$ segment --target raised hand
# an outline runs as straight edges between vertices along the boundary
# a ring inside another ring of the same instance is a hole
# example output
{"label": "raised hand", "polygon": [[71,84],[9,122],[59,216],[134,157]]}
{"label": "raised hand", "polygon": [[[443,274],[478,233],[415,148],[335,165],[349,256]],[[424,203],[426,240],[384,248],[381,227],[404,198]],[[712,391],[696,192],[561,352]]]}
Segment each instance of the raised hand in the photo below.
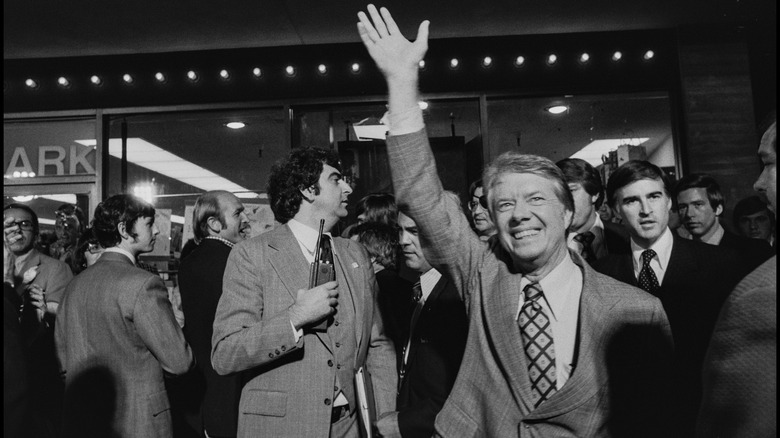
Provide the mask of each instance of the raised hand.
{"label": "raised hand", "polygon": [[295,304],[290,309],[290,319],[293,325],[296,329],[300,329],[307,325],[318,322],[324,318],[335,313],[338,301],[337,281],[330,281],[314,288],[306,290],[302,289],[298,290]]}
{"label": "raised hand", "polygon": [[429,21],[425,20],[420,24],[416,40],[412,43],[403,36],[388,10],[383,7],[378,11],[373,4],[368,4],[367,9],[371,19],[362,11],[358,13],[359,22],[357,26],[361,38],[369,53],[385,77],[389,84],[398,81],[416,83],[418,76],[418,63],[423,59],[428,47],[428,33]]}

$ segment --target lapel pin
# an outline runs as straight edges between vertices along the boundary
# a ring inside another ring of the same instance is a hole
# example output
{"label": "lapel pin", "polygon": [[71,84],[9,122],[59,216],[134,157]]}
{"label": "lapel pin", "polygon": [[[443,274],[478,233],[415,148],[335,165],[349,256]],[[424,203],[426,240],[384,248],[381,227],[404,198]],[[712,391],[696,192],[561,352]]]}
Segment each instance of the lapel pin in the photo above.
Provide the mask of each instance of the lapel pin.
{"label": "lapel pin", "polygon": [[352,267],[355,268],[359,268],[359,266],[357,262],[352,262]]}

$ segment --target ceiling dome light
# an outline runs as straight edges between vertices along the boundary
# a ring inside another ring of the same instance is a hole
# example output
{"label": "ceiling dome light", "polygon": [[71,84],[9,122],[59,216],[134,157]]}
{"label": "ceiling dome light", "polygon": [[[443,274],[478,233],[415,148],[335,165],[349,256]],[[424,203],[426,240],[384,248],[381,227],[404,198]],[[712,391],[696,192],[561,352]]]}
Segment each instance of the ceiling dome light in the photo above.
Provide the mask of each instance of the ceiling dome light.
{"label": "ceiling dome light", "polygon": [[556,106],[552,106],[545,108],[545,110],[552,114],[561,114],[568,111],[569,107],[565,105],[554,105]]}
{"label": "ceiling dome light", "polygon": [[223,69],[221,71],[220,69],[219,76],[224,80],[229,80],[231,77],[229,70]]}
{"label": "ceiling dome light", "polygon": [[354,73],[359,73],[361,69],[361,67],[359,63],[356,62],[351,65],[351,71]]}
{"label": "ceiling dome light", "polygon": [[161,72],[157,72],[154,77],[155,77],[156,80],[161,83],[165,83],[167,80],[166,76]]}
{"label": "ceiling dome light", "polygon": [[26,171],[22,171],[21,173],[21,177],[25,178],[29,176],[28,172]]}
{"label": "ceiling dome light", "polygon": [[66,88],[70,87],[70,81],[65,77],[63,76],[58,78],[57,82],[61,87]]}
{"label": "ceiling dome light", "polygon": [[23,196],[16,196],[12,197],[13,200],[17,202],[28,202],[36,198],[36,196],[34,195],[25,195]]}
{"label": "ceiling dome light", "polygon": [[225,125],[225,126],[232,129],[240,129],[245,127],[246,126],[245,123],[241,122],[230,122]]}
{"label": "ceiling dome light", "polygon": [[619,61],[622,57],[623,56],[621,52],[619,51],[615,51],[612,56],[612,60],[616,62]]}
{"label": "ceiling dome light", "polygon": [[546,61],[548,65],[554,65],[557,61],[558,59],[556,54],[549,54]]}
{"label": "ceiling dome light", "polygon": [[654,56],[654,51],[652,50],[647,50],[643,56],[644,61],[645,60],[651,60]]}
{"label": "ceiling dome light", "polygon": [[483,58],[482,64],[484,67],[488,67],[492,65],[493,59],[492,61],[492,57],[488,56],[484,57],[486,58]]}
{"label": "ceiling dome light", "polygon": [[517,56],[517,58],[515,60],[515,66],[519,67],[523,65],[525,61],[525,60],[524,56]]}
{"label": "ceiling dome light", "polygon": [[14,171],[12,175],[14,178],[18,178],[21,177],[21,173],[18,171]]}
{"label": "ceiling dome light", "polygon": [[320,74],[323,75],[327,74],[327,66],[323,64],[319,64],[321,65],[318,65],[317,69]]}
{"label": "ceiling dome light", "polygon": [[34,89],[38,88],[38,83],[34,80],[31,78],[29,78],[25,80],[25,85],[30,88]]}
{"label": "ceiling dome light", "polygon": [[189,80],[193,82],[197,82],[199,79],[198,73],[193,70],[191,70],[187,72],[187,77]]}
{"label": "ceiling dome light", "polygon": [[423,101],[418,101],[418,105],[421,110],[426,110],[429,106],[429,104],[427,102]]}
{"label": "ceiling dome light", "polygon": [[122,78],[125,83],[128,84],[132,84],[134,81],[134,77],[129,74],[124,74]]}
{"label": "ceiling dome light", "polygon": [[452,58],[449,62],[449,67],[452,69],[456,69],[459,65],[459,60],[456,58]]}
{"label": "ceiling dome light", "polygon": [[102,85],[102,79],[100,76],[96,75],[92,75],[90,78],[90,82],[94,85],[98,86]]}
{"label": "ceiling dome light", "polygon": [[581,63],[586,63],[590,60],[590,56],[587,52],[583,52],[580,56],[579,61]]}
{"label": "ceiling dome light", "polygon": [[426,64],[425,61],[426,60],[420,60],[418,64],[420,69],[425,69]]}
{"label": "ceiling dome light", "polygon": [[286,65],[285,71],[286,75],[291,77],[296,75],[296,71],[294,67],[290,65],[288,65],[287,67]]}
{"label": "ceiling dome light", "polygon": [[253,69],[252,73],[256,78],[260,78],[262,75],[262,70],[259,68],[257,67]]}

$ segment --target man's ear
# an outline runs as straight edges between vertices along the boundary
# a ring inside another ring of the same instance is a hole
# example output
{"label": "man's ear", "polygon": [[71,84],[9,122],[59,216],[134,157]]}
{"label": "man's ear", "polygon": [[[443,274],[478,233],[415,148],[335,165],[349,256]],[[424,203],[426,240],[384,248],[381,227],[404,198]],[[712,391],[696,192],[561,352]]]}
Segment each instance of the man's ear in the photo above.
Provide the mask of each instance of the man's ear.
{"label": "man's ear", "polygon": [[313,202],[315,194],[314,186],[311,186],[307,188],[301,188],[300,191],[304,199],[308,202]]}
{"label": "man's ear", "polygon": [[207,220],[207,225],[211,231],[212,231],[218,234],[222,229],[223,227],[219,219],[213,216],[210,216]]}
{"label": "man's ear", "polygon": [[620,208],[612,208],[612,207],[608,205],[608,206],[611,210],[614,216],[621,221],[623,220],[621,213],[619,209]]}
{"label": "man's ear", "polygon": [[718,205],[715,210],[714,212],[716,217],[720,217],[724,210],[723,205]]}
{"label": "man's ear", "polygon": [[131,237],[127,231],[126,224],[126,222],[122,221],[117,224],[117,230],[123,240],[130,240]]}

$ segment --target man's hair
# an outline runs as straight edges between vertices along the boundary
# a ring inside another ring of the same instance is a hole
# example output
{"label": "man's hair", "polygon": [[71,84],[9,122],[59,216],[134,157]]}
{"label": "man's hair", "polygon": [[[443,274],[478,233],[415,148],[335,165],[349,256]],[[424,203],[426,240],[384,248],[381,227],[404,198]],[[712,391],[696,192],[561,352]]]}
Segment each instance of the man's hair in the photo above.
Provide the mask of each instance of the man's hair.
{"label": "man's hair", "polygon": [[138,235],[132,231],[138,219],[142,217],[155,217],[155,209],[152,205],[138,197],[127,194],[119,194],[110,197],[97,205],[91,225],[98,241],[103,248],[115,247],[121,242],[122,238],[117,228],[118,224],[124,222],[127,233],[134,238]]}
{"label": "man's hair", "polygon": [[86,217],[84,213],[81,208],[76,205],[67,203],[61,205],[56,209],[55,214],[62,214],[66,216],[75,216],[78,222],[78,235],[83,234],[88,226]]}
{"label": "man's hair", "polygon": [[87,227],[84,232],[79,236],[71,262],[71,268],[76,274],[86,269],[86,258],[85,253],[91,244],[100,244],[91,227]]}
{"label": "man's hair", "polygon": [[358,201],[356,207],[356,215],[365,214],[364,222],[376,222],[388,225],[395,225],[397,221],[398,209],[394,196],[388,193],[372,193],[367,195]]}
{"label": "man's hair", "polygon": [[[483,181],[481,178],[476,180],[470,184],[468,194],[469,192],[469,199],[473,197],[476,190],[483,187]],[[483,196],[484,194],[484,187],[483,189]]]}
{"label": "man's hair", "polygon": [[579,183],[590,196],[597,196],[594,208],[599,209],[604,200],[604,188],[601,176],[596,168],[586,161],[578,158],[566,158],[555,163],[562,171],[565,179],[569,184],[574,183]]}
{"label": "man's hair", "polygon": [[764,211],[768,213],[770,220],[774,220],[774,216],[768,206],[760,197],[753,195],[741,200],[735,205],[733,213],[733,218],[732,222],[734,226],[738,225],[740,219],[744,216],[750,215]]}
{"label": "man's hair", "polygon": [[39,222],[37,214],[33,210],[32,208],[27,205],[19,203],[12,203],[4,207],[3,211],[14,209],[18,209],[23,210],[30,214],[33,227],[33,235],[37,236],[39,233]]}
{"label": "man's hair", "polygon": [[287,158],[274,164],[270,173],[267,188],[271,208],[277,221],[281,223],[286,223],[298,213],[303,197],[302,191],[313,186],[316,194],[320,192],[319,178],[323,170],[323,164],[327,164],[341,171],[338,155],[335,151],[316,148],[302,148],[293,150]]}
{"label": "man's hair", "polygon": [[370,256],[376,260],[376,262],[386,268],[394,269],[399,239],[397,228],[387,224],[376,222],[365,222],[354,227],[350,231],[350,236],[357,236],[357,241],[365,246]]}
{"label": "man's hair", "polygon": [[554,191],[559,200],[562,202],[566,210],[574,212],[574,201],[561,169],[556,166],[555,163],[548,159],[540,156],[527,154],[521,154],[513,151],[509,151],[500,155],[484,170],[482,179],[484,183],[483,189],[488,196],[497,181],[498,177],[504,174],[518,173],[525,174],[533,174],[550,180],[554,185]]}
{"label": "man's hair", "polygon": [[698,174],[694,173],[685,176],[678,181],[677,182],[674,188],[673,198],[676,199],[680,193],[686,190],[697,188],[701,188],[706,190],[707,197],[713,210],[716,210],[718,206],[725,207],[725,200],[718,183],[712,176],[705,174]]}
{"label": "man's hair", "polygon": [[[758,126],[758,130],[759,136],[763,136],[769,128],[776,124],[776,111],[777,110],[773,109],[762,119]],[[772,141],[772,148],[776,153],[776,130],[775,135]]]}
{"label": "man's hair", "polygon": [[622,165],[610,175],[607,185],[607,199],[610,206],[615,207],[615,197],[617,191],[621,188],[637,181],[648,179],[650,180],[661,181],[666,195],[674,202],[674,198],[670,194],[670,185],[666,174],[657,166],[647,161],[641,160],[631,160]]}
{"label": "man's hair", "polygon": [[213,216],[218,220],[223,227],[226,227],[225,216],[220,203],[220,196],[231,193],[223,190],[215,190],[206,192],[199,196],[196,201],[193,212],[193,231],[196,241],[200,242],[209,235],[208,219]]}

